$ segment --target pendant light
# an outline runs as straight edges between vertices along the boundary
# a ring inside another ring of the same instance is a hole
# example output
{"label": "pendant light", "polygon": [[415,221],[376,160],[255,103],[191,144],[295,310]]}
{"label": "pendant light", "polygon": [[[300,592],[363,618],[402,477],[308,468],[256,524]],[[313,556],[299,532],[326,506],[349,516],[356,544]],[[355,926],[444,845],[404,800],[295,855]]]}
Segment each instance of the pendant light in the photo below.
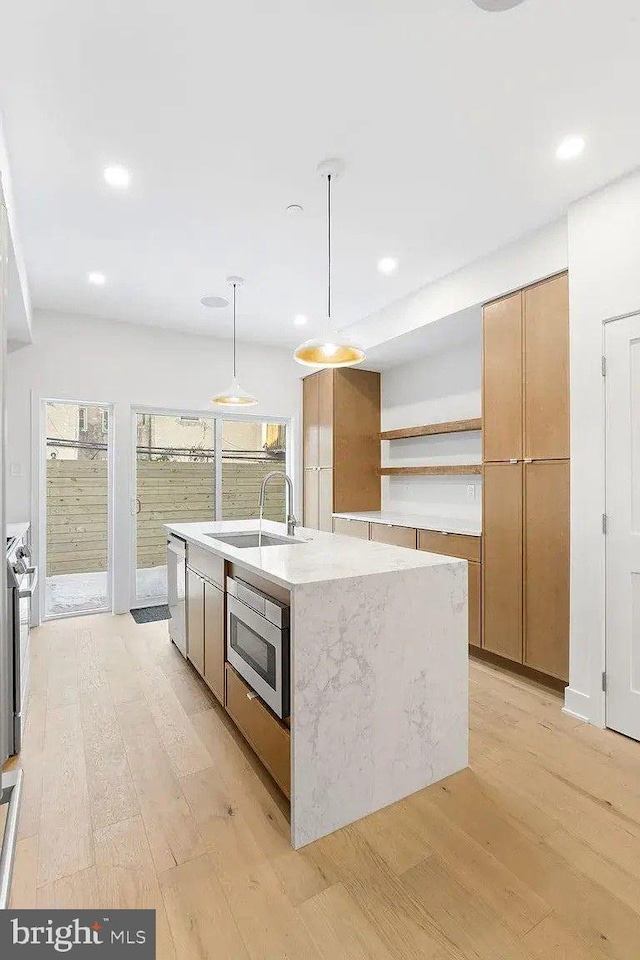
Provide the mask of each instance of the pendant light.
{"label": "pendant light", "polygon": [[332,225],[331,208],[331,196],[332,182],[339,178],[344,170],[344,162],[337,158],[324,160],[318,167],[318,173],[327,180],[327,253],[328,273],[327,296],[327,328],[324,336],[307,340],[298,346],[294,353],[294,359],[303,365],[315,368],[334,368],[351,366],[361,363],[366,357],[362,349],[340,335],[331,316],[331,266],[331,229]]}
{"label": "pendant light", "polygon": [[231,385],[225,390],[218,394],[212,399],[212,403],[220,405],[231,406],[246,406],[258,404],[258,400],[241,388],[238,382],[236,360],[236,288],[243,283],[243,278],[236,276],[231,276],[227,278],[227,283],[231,285],[233,289],[233,379]]}

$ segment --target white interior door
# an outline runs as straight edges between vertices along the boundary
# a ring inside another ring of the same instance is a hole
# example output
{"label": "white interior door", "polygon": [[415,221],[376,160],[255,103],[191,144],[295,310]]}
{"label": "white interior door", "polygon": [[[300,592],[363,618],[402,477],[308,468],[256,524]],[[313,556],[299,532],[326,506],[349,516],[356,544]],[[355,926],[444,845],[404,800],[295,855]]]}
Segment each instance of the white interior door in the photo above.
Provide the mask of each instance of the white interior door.
{"label": "white interior door", "polygon": [[606,665],[607,685],[606,708],[607,726],[640,741],[640,314],[608,323],[605,328],[605,345],[607,364],[606,391],[606,505],[607,516],[606,597]]}

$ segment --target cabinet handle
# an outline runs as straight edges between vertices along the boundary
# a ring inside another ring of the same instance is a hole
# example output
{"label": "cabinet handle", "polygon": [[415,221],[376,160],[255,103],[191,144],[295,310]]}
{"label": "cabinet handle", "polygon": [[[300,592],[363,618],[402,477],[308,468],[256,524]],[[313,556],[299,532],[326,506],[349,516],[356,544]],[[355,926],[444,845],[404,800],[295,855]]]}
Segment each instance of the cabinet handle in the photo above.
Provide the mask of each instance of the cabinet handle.
{"label": "cabinet handle", "polygon": [[251,701],[257,698],[257,693],[253,692],[247,692],[246,695],[247,699]]}
{"label": "cabinet handle", "polygon": [[533,458],[525,458],[523,462],[528,464],[533,462]]}
{"label": "cabinet handle", "polygon": [[510,459],[510,464],[516,464],[518,463],[518,459]]}

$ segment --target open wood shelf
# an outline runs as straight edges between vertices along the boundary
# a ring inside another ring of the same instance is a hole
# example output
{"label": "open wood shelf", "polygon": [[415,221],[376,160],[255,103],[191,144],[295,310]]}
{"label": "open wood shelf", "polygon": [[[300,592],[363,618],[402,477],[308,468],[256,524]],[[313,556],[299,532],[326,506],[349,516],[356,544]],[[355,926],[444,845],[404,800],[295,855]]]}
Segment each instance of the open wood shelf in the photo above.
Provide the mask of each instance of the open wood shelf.
{"label": "open wood shelf", "polygon": [[380,440],[389,440],[434,435],[482,430],[482,421],[480,418],[438,423],[380,432]]}
{"label": "open wood shelf", "polygon": [[482,464],[476,463],[477,464],[417,466],[397,467],[384,467],[380,469],[380,476],[421,476],[454,475],[471,475],[482,474],[483,468]]}

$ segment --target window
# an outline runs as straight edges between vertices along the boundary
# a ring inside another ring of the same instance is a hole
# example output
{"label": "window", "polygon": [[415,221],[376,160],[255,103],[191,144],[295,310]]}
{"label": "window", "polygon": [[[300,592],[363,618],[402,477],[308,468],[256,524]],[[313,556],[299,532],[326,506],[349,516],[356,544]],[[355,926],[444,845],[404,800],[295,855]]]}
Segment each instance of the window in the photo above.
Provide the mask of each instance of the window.
{"label": "window", "polygon": [[87,431],[87,411],[85,407],[78,407],[78,423],[79,431]]}

